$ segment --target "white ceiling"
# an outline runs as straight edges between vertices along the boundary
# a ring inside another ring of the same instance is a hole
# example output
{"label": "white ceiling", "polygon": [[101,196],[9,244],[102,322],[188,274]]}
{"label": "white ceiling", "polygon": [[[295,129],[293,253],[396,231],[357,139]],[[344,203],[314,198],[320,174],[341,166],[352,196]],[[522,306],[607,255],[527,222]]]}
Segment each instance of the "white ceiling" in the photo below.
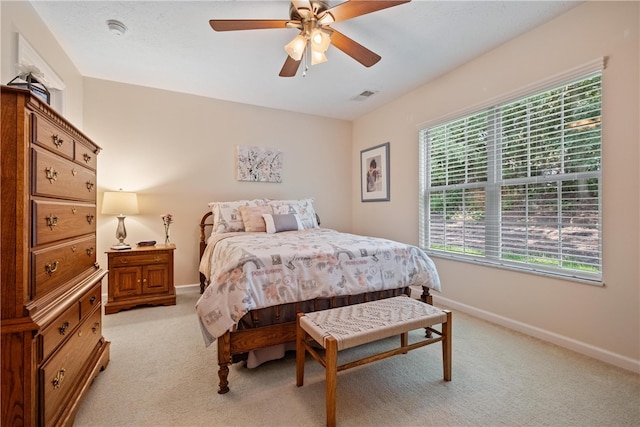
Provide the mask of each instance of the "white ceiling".
{"label": "white ceiling", "polygon": [[[163,89],[236,102],[349,120],[354,119],[416,88],[446,72],[563,13],[579,3],[575,1],[438,1],[418,0],[334,24],[335,29],[382,56],[382,60],[370,68],[365,67],[334,47],[327,51],[328,62],[311,67],[306,76],[302,76],[302,65],[295,77],[285,78],[277,76],[287,56],[283,48],[298,32],[294,29],[280,29],[216,32],[209,26],[209,19],[289,19],[289,1],[46,1],[34,0],[33,6],[83,76]],[[123,36],[109,32],[105,20],[117,19],[129,28]],[[375,95],[363,101],[352,99],[365,90],[374,91]],[[342,1],[330,1],[330,7]]]}

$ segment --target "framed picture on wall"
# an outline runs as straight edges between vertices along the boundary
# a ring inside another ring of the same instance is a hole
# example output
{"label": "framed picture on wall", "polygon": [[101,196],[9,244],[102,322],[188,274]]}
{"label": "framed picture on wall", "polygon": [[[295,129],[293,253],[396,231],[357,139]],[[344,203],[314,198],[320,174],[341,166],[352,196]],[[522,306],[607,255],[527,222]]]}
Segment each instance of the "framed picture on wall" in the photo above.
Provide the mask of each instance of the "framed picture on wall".
{"label": "framed picture on wall", "polygon": [[361,153],[361,202],[390,201],[390,180],[389,155],[390,143],[388,142],[377,146],[362,150]]}

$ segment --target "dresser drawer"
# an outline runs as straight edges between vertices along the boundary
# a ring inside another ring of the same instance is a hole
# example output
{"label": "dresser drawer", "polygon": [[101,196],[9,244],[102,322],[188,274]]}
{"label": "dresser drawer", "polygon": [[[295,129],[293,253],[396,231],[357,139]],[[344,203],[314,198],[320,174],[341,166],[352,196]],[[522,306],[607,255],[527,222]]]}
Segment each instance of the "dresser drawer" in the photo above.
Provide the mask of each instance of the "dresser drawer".
{"label": "dresser drawer", "polygon": [[52,351],[66,338],[71,334],[80,322],[80,304],[74,302],[74,304],[42,331],[40,338],[42,342],[42,360],[48,358]]}
{"label": "dresser drawer", "polygon": [[34,228],[33,233],[33,245],[35,246],[81,235],[95,233],[96,229],[96,209],[95,205],[89,204],[77,204],[62,202],[55,202],[36,200],[32,202],[33,206],[32,210],[33,216],[32,223]]}
{"label": "dresser drawer", "polygon": [[96,170],[97,166],[97,155],[91,148],[87,147],[77,142],[76,141],[75,146],[74,158],[76,162],[84,166],[93,170]]}
{"label": "dresser drawer", "polygon": [[86,318],[95,308],[101,305],[101,290],[102,292],[101,282],[100,282],[95,286],[81,298],[80,303],[80,315],[82,319]]}
{"label": "dresser drawer", "polygon": [[158,263],[159,264],[163,264],[168,262],[171,257],[171,253],[155,253],[135,254],[130,254],[113,256],[113,267],[125,266],[146,265]]}
{"label": "dresser drawer", "polygon": [[34,148],[32,150],[32,169],[33,195],[40,196],[96,202],[96,176],[95,172],[78,165],[46,151]]}
{"label": "dresser drawer", "polygon": [[32,277],[34,281],[32,299],[40,297],[48,292],[89,269],[93,269],[96,261],[96,239],[94,234],[93,236],[82,239],[75,240],[67,243],[32,252]]}
{"label": "dresser drawer", "polygon": [[41,414],[45,426],[54,424],[71,396],[72,392],[83,379],[84,370],[88,368],[87,364],[88,360],[102,338],[101,312],[97,310],[84,322],[80,326],[63,346],[46,362],[39,368],[39,377],[42,396]]}
{"label": "dresser drawer", "polygon": [[32,114],[33,126],[33,142],[54,152],[69,159],[73,159],[74,151],[74,141],[72,137],[54,124],[50,122],[46,119],[36,114]]}

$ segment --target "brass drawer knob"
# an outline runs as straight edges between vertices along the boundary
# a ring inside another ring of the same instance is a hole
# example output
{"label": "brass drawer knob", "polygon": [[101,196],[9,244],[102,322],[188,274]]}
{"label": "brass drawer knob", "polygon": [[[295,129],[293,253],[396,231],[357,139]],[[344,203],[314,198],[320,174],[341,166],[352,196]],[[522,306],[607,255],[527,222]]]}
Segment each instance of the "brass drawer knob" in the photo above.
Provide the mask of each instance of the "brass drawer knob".
{"label": "brass drawer knob", "polygon": [[68,321],[65,321],[61,326],[59,329],[60,336],[61,335],[65,335],[66,332],[70,325]]}
{"label": "brass drawer knob", "polygon": [[94,215],[90,214],[89,214],[85,217],[87,218],[87,222],[90,224],[92,224],[94,220]]}
{"label": "brass drawer knob", "polygon": [[48,167],[46,168],[45,169],[45,173],[46,179],[48,179],[50,183],[52,183],[57,180],[58,176],[58,172],[52,167]]}
{"label": "brass drawer knob", "polygon": [[97,322],[95,323],[94,324],[92,328],[93,333],[96,334],[98,333],[100,325],[101,324]]}
{"label": "brass drawer knob", "polygon": [[87,181],[86,184],[86,186],[89,192],[91,192],[95,184],[93,182],[89,181]]}
{"label": "brass drawer knob", "polygon": [[92,255],[94,251],[94,247],[90,247],[86,249],[86,252],[88,256],[91,256]]}
{"label": "brass drawer knob", "polygon": [[83,154],[83,158],[85,162],[85,163],[89,163],[90,159],[91,161],[91,156],[89,154],[85,153]]}
{"label": "brass drawer knob", "polygon": [[56,226],[58,221],[58,217],[52,214],[50,214],[50,215],[46,217],[46,222],[48,227],[52,230]]}
{"label": "brass drawer knob", "polygon": [[90,303],[90,305],[94,305],[94,304],[97,299],[97,298],[95,295],[91,297],[89,301]]}
{"label": "brass drawer knob", "polygon": [[53,134],[55,135],[52,135],[53,144],[58,148],[60,148],[62,145],[64,141],[62,138],[60,138],[57,134]]}
{"label": "brass drawer knob", "polygon": [[51,263],[46,264],[45,266],[45,270],[50,277],[57,269],[59,265],[59,261],[56,260]]}
{"label": "brass drawer knob", "polygon": [[60,369],[57,373],[55,378],[52,380],[52,384],[54,389],[58,389],[59,388],[64,377],[65,371],[65,369]]}

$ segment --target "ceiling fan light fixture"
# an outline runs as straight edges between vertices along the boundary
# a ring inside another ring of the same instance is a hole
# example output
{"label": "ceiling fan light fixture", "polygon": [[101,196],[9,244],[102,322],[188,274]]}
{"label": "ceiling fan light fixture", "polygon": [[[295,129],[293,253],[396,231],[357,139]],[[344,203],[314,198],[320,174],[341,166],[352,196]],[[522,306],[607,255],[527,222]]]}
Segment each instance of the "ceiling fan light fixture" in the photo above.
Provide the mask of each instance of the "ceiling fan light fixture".
{"label": "ceiling fan light fixture", "polygon": [[324,52],[317,51],[312,49],[311,58],[311,65],[316,65],[327,61],[328,60]]}
{"label": "ceiling fan light fixture", "polygon": [[284,48],[288,55],[293,59],[297,61],[300,61],[303,55],[306,45],[306,39],[302,34],[298,34],[292,41],[287,44]]}
{"label": "ceiling fan light fixture", "polygon": [[314,48],[325,53],[331,43],[330,33],[322,29],[316,28],[311,33],[311,40],[313,48]]}

